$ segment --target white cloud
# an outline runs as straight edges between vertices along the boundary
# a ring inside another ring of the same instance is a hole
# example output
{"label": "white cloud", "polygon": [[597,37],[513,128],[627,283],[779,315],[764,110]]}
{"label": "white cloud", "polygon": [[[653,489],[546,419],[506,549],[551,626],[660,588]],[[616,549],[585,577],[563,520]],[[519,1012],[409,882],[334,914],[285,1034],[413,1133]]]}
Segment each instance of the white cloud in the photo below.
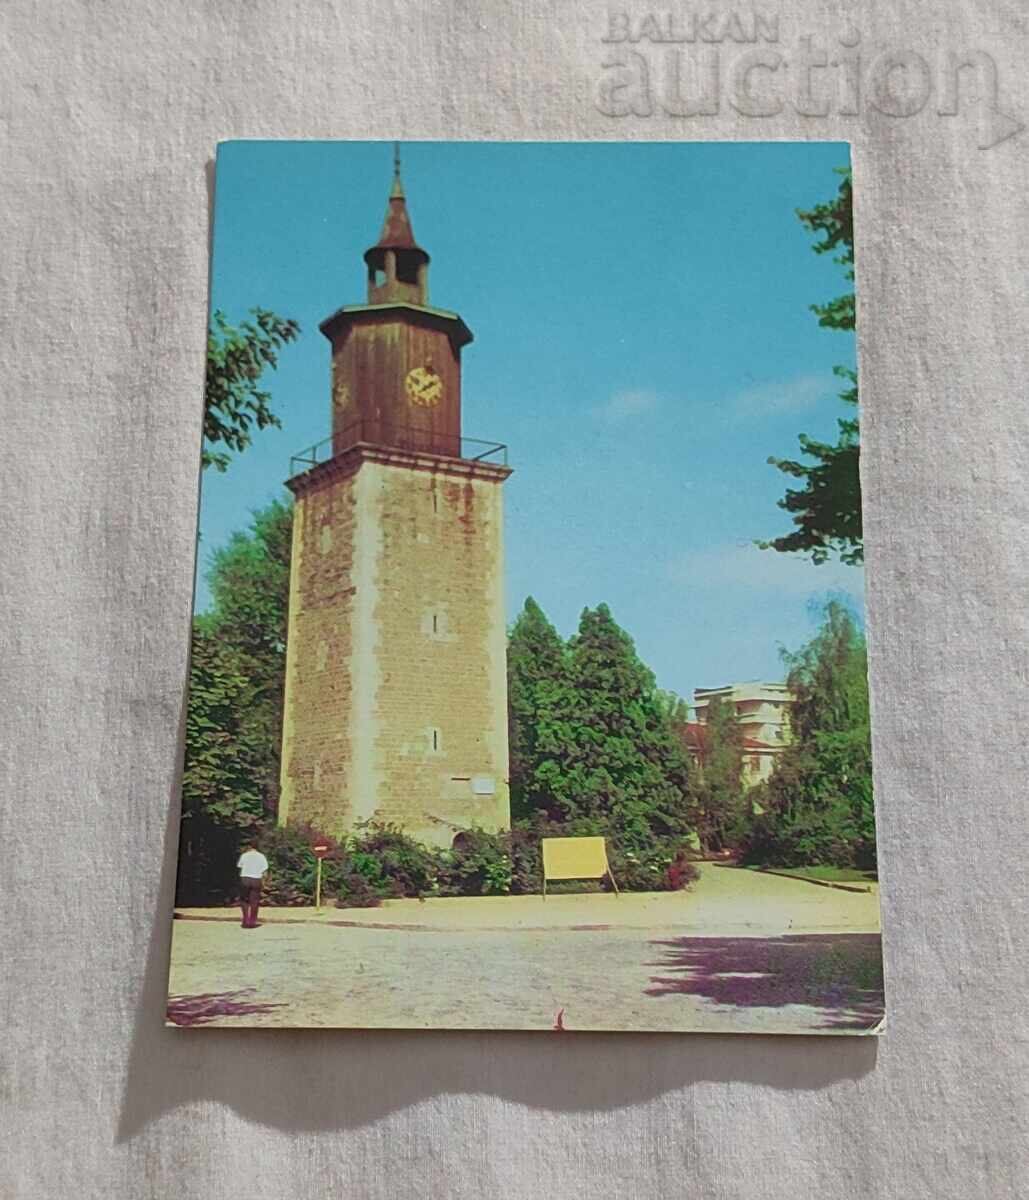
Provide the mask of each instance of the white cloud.
{"label": "white cloud", "polygon": [[657,409],[659,401],[655,392],[648,390],[624,390],[615,393],[604,403],[593,410],[595,416],[610,424],[616,424],[636,418]]}
{"label": "white cloud", "polygon": [[721,591],[748,590],[792,596],[822,595],[827,592],[848,592],[860,601],[863,596],[863,569],[831,561],[816,565],[804,556],[761,549],[752,543],[722,545],[685,553],[671,560],[666,568],[670,581],[688,590],[716,589]]}
{"label": "white cloud", "polygon": [[832,374],[802,374],[789,379],[776,381],[765,381],[744,389],[733,398],[732,406],[742,416],[754,416],[770,413],[783,413],[798,412],[811,408],[821,401],[839,394],[844,383]]}

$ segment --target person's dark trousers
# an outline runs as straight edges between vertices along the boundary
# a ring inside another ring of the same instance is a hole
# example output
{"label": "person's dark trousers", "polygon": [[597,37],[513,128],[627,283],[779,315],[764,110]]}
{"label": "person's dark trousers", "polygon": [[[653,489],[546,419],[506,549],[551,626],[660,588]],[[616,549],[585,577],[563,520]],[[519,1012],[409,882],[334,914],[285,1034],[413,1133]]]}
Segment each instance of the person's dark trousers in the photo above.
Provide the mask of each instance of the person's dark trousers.
{"label": "person's dark trousers", "polygon": [[262,883],[260,879],[240,878],[240,903],[242,914],[242,924],[244,928],[256,928]]}

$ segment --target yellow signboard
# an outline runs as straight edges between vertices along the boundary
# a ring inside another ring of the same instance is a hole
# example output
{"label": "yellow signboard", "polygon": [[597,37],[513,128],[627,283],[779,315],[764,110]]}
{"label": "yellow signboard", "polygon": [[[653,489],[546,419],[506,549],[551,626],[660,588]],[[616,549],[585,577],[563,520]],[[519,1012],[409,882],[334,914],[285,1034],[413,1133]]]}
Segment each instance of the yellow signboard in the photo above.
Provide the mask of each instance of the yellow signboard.
{"label": "yellow signboard", "polygon": [[606,875],[610,878],[617,894],[618,889],[610,870],[606,852],[605,837],[569,837],[565,838],[545,838],[541,840],[543,864],[543,893],[545,898],[547,880],[598,879]]}

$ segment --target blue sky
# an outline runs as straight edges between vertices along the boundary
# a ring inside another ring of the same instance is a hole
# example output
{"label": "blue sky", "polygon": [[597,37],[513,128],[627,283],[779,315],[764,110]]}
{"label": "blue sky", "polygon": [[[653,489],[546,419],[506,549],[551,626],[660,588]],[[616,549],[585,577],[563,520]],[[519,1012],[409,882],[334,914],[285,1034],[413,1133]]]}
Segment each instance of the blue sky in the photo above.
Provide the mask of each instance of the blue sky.
{"label": "blue sky", "polygon": [[[831,197],[850,152],[842,143],[406,143],[402,149],[405,188],[416,239],[431,255],[430,303],[459,312],[476,336],[463,355],[463,434],[507,444],[514,473],[505,485],[508,620],[531,593],[563,634],[574,632],[582,608],[606,601],[664,687],[681,693],[738,680],[783,678],[777,647],[797,648],[813,630],[812,599],[846,592],[860,611],[864,584],[861,570],[758,550],[752,540],[788,531],[790,518],[776,507],[787,478],[765,462],[769,455],[796,457],[798,432],[833,441],[843,408],[832,366],[855,364],[853,336],[820,328],[808,306],[846,290],[841,268],[818,254],[794,213]],[[391,143],[233,142],[218,148],[211,303],[235,323],[256,305],[299,320],[303,332],[265,381],[284,427],[261,432],[224,475],[208,470],[203,477],[198,607],[209,600],[203,576],[213,550],[283,489],[291,455],[330,433],[329,346],[317,324],[340,305],[365,301],[363,252],[378,237],[392,175]]]}

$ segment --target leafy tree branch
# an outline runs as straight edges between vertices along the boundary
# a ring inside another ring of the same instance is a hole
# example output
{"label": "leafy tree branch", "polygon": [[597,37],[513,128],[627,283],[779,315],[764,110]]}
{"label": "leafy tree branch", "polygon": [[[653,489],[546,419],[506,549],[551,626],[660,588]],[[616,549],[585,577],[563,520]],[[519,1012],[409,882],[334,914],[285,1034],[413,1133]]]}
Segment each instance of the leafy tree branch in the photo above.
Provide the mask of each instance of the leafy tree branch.
{"label": "leafy tree branch", "polygon": [[[849,385],[840,393],[840,399],[853,409],[853,415],[838,419],[838,440],[833,444],[820,442],[802,433],[799,437],[801,453],[809,461],[769,458],[769,462],[801,485],[787,490],[778,507],[792,515],[794,528],[790,533],[757,544],[765,549],[809,554],[814,563],[824,562],[835,552],[844,563],[853,564],[863,562],[863,538],[859,465],[860,459],[857,374],[849,367],[837,366],[834,372]],[[803,224],[821,239],[812,247],[817,254],[834,254],[834,261],[843,267],[846,280],[854,282],[854,266],[852,184],[850,168],[839,169],[843,178],[836,198],[797,215]],[[810,306],[822,327],[849,332],[855,330],[855,295],[853,289],[827,302]]]}
{"label": "leafy tree branch", "polygon": [[[295,320],[282,318],[265,309],[251,309],[252,319],[234,328],[220,309],[214,312],[208,334],[205,389],[203,467],[214,466],[220,471],[226,470],[231,460],[229,451],[241,452],[251,444],[253,431],[282,424],[271,408],[271,394],[258,386],[264,371],[276,368],[280,349],[298,337],[301,328]],[[213,449],[223,445],[227,450]]]}

